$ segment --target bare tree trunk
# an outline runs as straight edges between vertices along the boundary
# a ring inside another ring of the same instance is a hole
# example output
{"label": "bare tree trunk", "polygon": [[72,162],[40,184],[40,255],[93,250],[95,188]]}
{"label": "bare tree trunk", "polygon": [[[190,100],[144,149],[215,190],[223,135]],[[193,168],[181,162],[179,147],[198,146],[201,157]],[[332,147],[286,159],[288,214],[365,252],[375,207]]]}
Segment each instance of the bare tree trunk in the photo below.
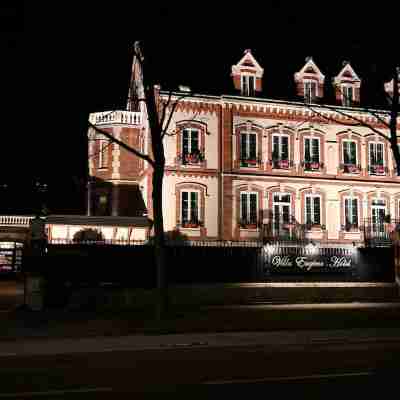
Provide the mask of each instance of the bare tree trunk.
{"label": "bare tree trunk", "polygon": [[167,310],[168,301],[166,275],[166,255],[163,218],[162,207],[162,189],[164,174],[164,167],[157,164],[153,171],[152,181],[153,187],[152,197],[153,203],[154,233],[154,244],[157,280],[157,303],[156,310],[157,318],[161,319]]}

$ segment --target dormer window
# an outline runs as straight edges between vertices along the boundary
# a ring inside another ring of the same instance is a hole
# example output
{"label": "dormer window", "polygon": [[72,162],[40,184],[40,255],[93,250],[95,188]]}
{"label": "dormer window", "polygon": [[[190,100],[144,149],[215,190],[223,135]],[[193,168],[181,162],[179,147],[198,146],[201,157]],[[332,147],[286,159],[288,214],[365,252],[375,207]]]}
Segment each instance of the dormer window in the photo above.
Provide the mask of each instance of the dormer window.
{"label": "dormer window", "polygon": [[311,57],[306,57],[306,63],[301,70],[295,73],[294,76],[297,89],[297,95],[303,98],[306,103],[315,103],[319,99],[323,97],[323,87],[325,78]]}
{"label": "dormer window", "polygon": [[317,86],[315,81],[304,81],[304,98],[306,103],[314,103],[317,95]]}
{"label": "dormer window", "polygon": [[231,75],[233,79],[233,83],[236,90],[240,91],[241,95],[245,96],[254,97],[256,93],[261,91],[262,84],[263,70],[254,57],[251,52],[248,48],[241,59],[237,64],[232,66],[232,71]]}
{"label": "dormer window", "polygon": [[342,102],[343,106],[351,107],[353,103],[353,101],[354,91],[352,86],[344,85],[342,85]]}
{"label": "dormer window", "polygon": [[335,95],[337,104],[339,104],[345,107],[351,107],[360,102],[360,90],[361,80],[354,71],[349,62],[343,62],[343,67],[339,74],[333,79],[333,83],[335,88]]}
{"label": "dormer window", "polygon": [[253,97],[255,94],[255,88],[256,90],[255,83],[255,77],[252,75],[242,75],[241,78],[241,91],[242,95],[247,96]]}

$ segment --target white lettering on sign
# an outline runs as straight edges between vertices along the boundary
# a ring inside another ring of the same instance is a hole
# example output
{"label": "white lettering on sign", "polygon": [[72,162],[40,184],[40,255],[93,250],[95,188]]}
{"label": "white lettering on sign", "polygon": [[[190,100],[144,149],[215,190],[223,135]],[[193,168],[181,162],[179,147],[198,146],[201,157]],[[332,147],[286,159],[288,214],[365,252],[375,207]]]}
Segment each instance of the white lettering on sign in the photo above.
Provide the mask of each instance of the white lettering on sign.
{"label": "white lettering on sign", "polygon": [[330,258],[330,262],[329,266],[334,268],[343,267],[351,267],[351,258],[342,257],[334,256],[333,256]]}
{"label": "white lettering on sign", "polygon": [[291,261],[289,256],[274,256],[272,259],[271,264],[272,266],[277,267],[292,267],[293,265],[292,261]]}
{"label": "white lettering on sign", "polygon": [[297,257],[296,260],[296,264],[299,268],[304,269],[309,272],[312,268],[317,267],[323,267],[324,265],[325,264],[321,261],[314,261],[316,260],[307,261],[307,257]]}

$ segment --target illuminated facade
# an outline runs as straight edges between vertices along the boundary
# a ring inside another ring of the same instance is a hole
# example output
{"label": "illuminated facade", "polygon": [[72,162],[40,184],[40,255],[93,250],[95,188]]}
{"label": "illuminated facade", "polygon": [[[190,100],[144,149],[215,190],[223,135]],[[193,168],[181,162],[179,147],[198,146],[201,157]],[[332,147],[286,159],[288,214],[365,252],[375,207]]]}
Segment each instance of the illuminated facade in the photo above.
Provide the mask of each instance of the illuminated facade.
{"label": "illuminated facade", "polygon": [[[387,134],[389,130],[374,115],[360,107],[360,90],[362,81],[347,61],[332,81],[336,105],[324,105],[325,77],[312,58],[307,58],[304,66],[293,77],[299,101],[280,101],[261,97],[264,71],[250,51],[246,50],[241,60],[231,68],[232,84],[239,94],[214,96],[189,93],[190,89],[183,87],[172,94],[172,101],[179,100],[164,141],[166,165],[163,193],[165,231],[178,230],[192,239],[254,240],[305,239],[335,243],[363,243],[371,235],[386,237],[384,233],[400,218],[400,182],[388,142],[368,127],[360,126],[342,113],[346,113]],[[89,174],[97,179],[89,191],[88,208],[91,214],[115,215],[152,215],[151,194],[151,168],[143,161],[89,130]],[[141,102],[135,109],[131,88],[127,110],[90,114],[91,122],[109,131],[118,138],[148,154],[150,147],[146,113]],[[132,86],[140,89],[140,77],[134,62]],[[161,89],[158,93],[160,101],[165,103],[171,93]],[[375,111],[381,118],[387,117],[384,111]]]}

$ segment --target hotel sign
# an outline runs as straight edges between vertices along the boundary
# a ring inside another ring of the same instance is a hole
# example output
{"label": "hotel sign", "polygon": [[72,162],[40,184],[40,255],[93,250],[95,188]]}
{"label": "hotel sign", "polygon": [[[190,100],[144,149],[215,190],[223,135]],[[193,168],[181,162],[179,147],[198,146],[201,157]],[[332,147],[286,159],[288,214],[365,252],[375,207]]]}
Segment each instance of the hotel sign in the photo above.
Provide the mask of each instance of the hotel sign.
{"label": "hotel sign", "polygon": [[271,255],[267,257],[266,266],[271,272],[284,272],[288,273],[293,272],[343,272],[348,271],[355,267],[353,258],[350,254],[340,255],[296,255],[288,254],[286,255]]}

